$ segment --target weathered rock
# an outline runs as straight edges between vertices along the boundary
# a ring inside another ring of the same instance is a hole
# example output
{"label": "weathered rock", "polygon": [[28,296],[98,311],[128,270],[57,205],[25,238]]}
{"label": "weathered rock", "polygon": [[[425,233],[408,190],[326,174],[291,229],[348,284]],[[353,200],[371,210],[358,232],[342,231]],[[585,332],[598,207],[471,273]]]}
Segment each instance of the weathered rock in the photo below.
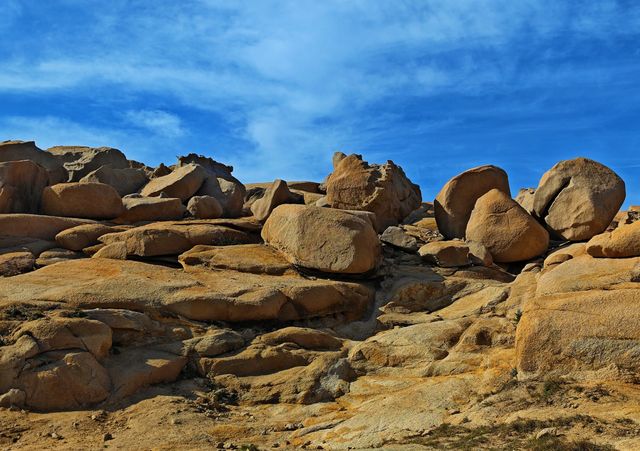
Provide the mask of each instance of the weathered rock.
{"label": "weathered rock", "polygon": [[31,252],[24,251],[20,252],[12,252],[0,254],[0,277],[8,277],[20,274],[33,270],[35,265],[35,257]]}
{"label": "weathered rock", "polygon": [[364,273],[374,269],[379,261],[381,249],[377,234],[369,222],[359,216],[344,211],[297,205],[281,205],[274,210],[262,229],[262,237],[265,242],[283,252],[289,262],[301,266],[326,272],[351,274]]}
{"label": "weathered rock", "polygon": [[36,260],[36,265],[40,267],[75,259],[83,258],[87,258],[87,255],[81,252],[76,252],[71,250],[59,248],[54,248],[42,252]]}
{"label": "weathered rock", "polygon": [[526,301],[523,313],[518,325],[516,340],[518,378],[532,378],[545,379],[560,376],[570,376],[594,379],[633,379],[640,367],[639,349],[640,345],[640,317],[636,304],[640,296],[640,258],[613,259],[595,258],[584,255],[569,260],[544,273],[539,277],[535,296]]}
{"label": "weathered rock", "polygon": [[121,198],[114,188],[108,185],[100,183],[62,183],[45,188],[42,195],[42,212],[47,215],[85,218],[94,219],[113,219],[120,215],[124,210]]}
{"label": "weathered rock", "polygon": [[292,195],[285,181],[277,179],[265,190],[261,198],[257,199],[251,206],[251,211],[256,219],[260,221],[265,221],[276,207],[285,203],[288,203]]}
{"label": "weathered rock", "polygon": [[[246,231],[251,229],[250,223],[237,220],[201,220],[192,222],[160,222],[134,228],[121,232],[102,235],[99,239],[102,243],[111,244],[122,242],[126,244],[127,254],[148,257],[166,255],[178,255],[197,245],[207,244],[212,245],[224,245],[256,243],[259,239],[257,235]],[[231,227],[238,226],[238,229]],[[241,230],[244,226],[245,230]]]}
{"label": "weathered rock", "polygon": [[37,239],[53,241],[56,235],[62,231],[76,226],[95,223],[94,221],[83,219],[58,217],[27,214],[0,214],[0,235],[15,237],[29,237],[33,239]]}
{"label": "weathered rock", "polygon": [[48,184],[49,178],[47,171],[42,167],[31,161],[23,160],[0,163],[0,213],[38,213],[42,191]]}
{"label": "weathered rock", "polygon": [[98,244],[98,238],[105,234],[110,233],[118,232],[126,230],[124,227],[103,225],[103,224],[96,223],[94,224],[86,224],[66,229],[56,235],[54,240],[62,247],[74,251],[80,251],[84,248]]}
{"label": "weathered rock", "polygon": [[547,250],[549,243],[549,234],[541,225],[507,194],[497,189],[493,189],[482,196],[477,200],[468,222],[466,230],[467,239],[480,243],[487,248],[496,262],[513,262],[529,260],[542,254]]}
{"label": "weathered rock", "polygon": [[184,206],[179,198],[143,197],[125,198],[121,201],[124,207],[124,211],[114,222],[120,224],[133,224],[139,222],[153,221],[176,220],[184,216],[185,210]]}
{"label": "weathered rock", "polygon": [[383,243],[388,244],[409,252],[414,252],[418,250],[419,246],[417,239],[415,237],[408,234],[401,227],[391,226],[384,231],[380,237],[380,239]]}
{"label": "weathered rock", "polygon": [[117,191],[120,196],[124,196],[129,194],[138,192],[148,181],[148,177],[145,171],[141,169],[131,168],[115,168],[110,165],[104,165],[82,177],[81,182],[102,183],[110,185]]}
{"label": "weathered rock", "polygon": [[137,348],[126,351],[110,358],[106,364],[113,387],[112,400],[121,399],[132,395],[142,388],[150,385],[165,382],[174,382],[188,361],[186,357],[154,349]]}
{"label": "weathered rock", "polygon": [[6,141],[0,143],[0,162],[27,160],[31,161],[46,169],[49,176],[49,184],[63,183],[67,181],[67,172],[61,163],[53,155],[38,148],[33,141],[24,142],[22,141]]}
{"label": "weathered rock", "polygon": [[398,224],[410,213],[420,206],[421,200],[420,188],[409,180],[402,169],[390,161],[382,165],[370,165],[357,155],[353,154],[347,157],[335,160],[334,172],[329,176],[326,183],[327,201],[334,208],[349,210],[363,210],[375,213],[378,221],[380,233],[389,226]]}
{"label": "weathered rock", "polygon": [[434,201],[435,216],[440,233],[447,239],[464,238],[468,221],[477,200],[490,190],[497,189],[510,196],[508,177],[505,171],[495,166],[487,165],[467,170],[448,181],[441,190]]}
{"label": "weathered rock", "polygon": [[13,335],[14,341],[24,334],[33,338],[37,343],[39,352],[74,349],[90,352],[98,360],[104,359],[108,354],[112,344],[112,333],[110,328],[102,322],[83,318],[51,317],[24,323]]}
{"label": "weathered rock", "polygon": [[199,190],[207,176],[207,173],[203,167],[197,164],[186,164],[175,169],[168,175],[160,177],[154,178],[140,191],[143,196],[156,197],[163,193],[172,198],[178,198],[184,203]]}
{"label": "weathered rock", "polygon": [[533,188],[521,188],[518,194],[515,199],[516,202],[526,210],[529,214],[533,214],[533,209],[535,193],[536,190]]}
{"label": "weathered rock", "polygon": [[126,260],[128,256],[127,242],[115,242],[111,244],[104,245],[94,253],[92,254],[92,258],[102,258]]}
{"label": "weathered rock", "polygon": [[586,252],[590,255],[596,257],[622,258],[629,257],[636,257],[640,256],[640,222],[633,222],[635,223],[621,225],[617,228],[610,232],[605,232],[599,235],[594,236],[586,245]]}
{"label": "weathered rock", "polygon": [[283,255],[271,247],[260,244],[247,244],[245,245],[217,246],[209,246],[199,245],[180,255],[179,260],[185,269],[198,266],[205,268],[217,270],[232,270],[242,272],[249,272],[257,274],[279,275],[294,272],[292,264],[287,261]]}
{"label": "weathered rock", "polygon": [[373,299],[373,291],[363,284],[304,278],[298,275],[269,276],[233,271],[214,271],[193,267],[188,272],[140,262],[92,258],[66,262],[46,267],[34,272],[0,280],[0,305],[41,303],[78,308],[114,308],[156,313],[161,312],[178,314],[190,319],[206,321],[253,321],[268,320],[289,321],[340,314],[347,320],[361,317]]}
{"label": "weathered rock", "polygon": [[457,240],[449,241],[436,241],[428,243],[418,249],[418,254],[426,260],[439,266],[444,267],[454,267],[470,265],[471,263],[470,251],[469,247],[465,242]]}
{"label": "weathered rock", "polygon": [[219,201],[223,209],[225,217],[237,217],[241,215],[246,191],[244,185],[232,175],[233,167],[219,163],[212,159],[194,154],[189,155],[178,158],[178,165],[183,166],[194,163],[203,167],[206,172],[206,177],[202,185],[196,194],[214,197]]}
{"label": "weathered rock", "polygon": [[572,241],[583,241],[605,231],[620,208],[625,198],[625,184],[615,172],[600,163],[584,158],[563,161],[557,164],[542,176],[534,197],[534,215],[544,222],[551,233],[559,238]]}
{"label": "weathered rock", "polygon": [[215,219],[221,217],[223,214],[223,209],[218,200],[211,196],[194,196],[188,201],[187,210],[194,218],[203,219]]}
{"label": "weathered rock", "polygon": [[74,182],[78,182],[87,175],[103,166],[108,165],[115,169],[123,169],[129,167],[129,163],[124,154],[118,149],[107,147],[94,148],[83,146],[58,146],[47,149],[48,152],[56,157],[63,165],[69,174],[69,179],[64,181]]}

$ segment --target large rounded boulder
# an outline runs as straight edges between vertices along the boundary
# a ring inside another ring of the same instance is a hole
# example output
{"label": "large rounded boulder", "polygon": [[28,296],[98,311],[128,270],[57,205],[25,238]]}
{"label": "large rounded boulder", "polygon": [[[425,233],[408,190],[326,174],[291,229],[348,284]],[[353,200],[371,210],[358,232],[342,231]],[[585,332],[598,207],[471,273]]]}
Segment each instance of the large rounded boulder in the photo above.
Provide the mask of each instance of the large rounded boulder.
{"label": "large rounded boulder", "polygon": [[355,274],[368,272],[377,266],[381,253],[381,247],[377,234],[370,221],[359,215],[341,210],[290,204],[285,204],[275,208],[262,228],[262,237],[266,243],[281,251],[292,264],[331,273]]}
{"label": "large rounded boulder", "polygon": [[534,196],[533,214],[546,224],[548,230],[557,238],[573,241],[583,241],[603,232],[607,228],[622,205],[626,194],[624,181],[612,170],[598,162],[584,158],[578,158],[571,160],[561,161],[543,175]]}
{"label": "large rounded boulder", "polygon": [[31,141],[6,141],[0,143],[0,162],[4,162],[25,160],[29,160],[45,168],[49,176],[49,184],[55,184],[67,181],[67,172],[62,163],[52,154],[44,151],[36,146],[35,142]]}
{"label": "large rounded boulder", "polygon": [[446,183],[438,194],[434,202],[435,217],[440,233],[448,239],[465,238],[465,232],[469,218],[476,202],[479,198],[492,189],[497,189],[510,196],[508,177],[503,169],[491,165],[487,165],[470,169],[454,177]]}
{"label": "large rounded boulder", "polygon": [[488,249],[495,261],[503,263],[525,261],[543,254],[547,250],[549,243],[549,234],[524,208],[501,190],[493,189],[478,199],[470,216],[466,231],[466,239],[481,243]]}
{"label": "large rounded boulder", "polygon": [[42,196],[42,212],[47,215],[95,219],[112,219],[118,217],[124,210],[121,197],[113,187],[100,183],[63,183],[44,188]]}
{"label": "large rounded boulder", "polygon": [[334,208],[346,210],[361,210],[375,213],[380,233],[388,227],[397,224],[421,205],[421,195],[420,188],[409,180],[402,169],[391,161],[381,165],[369,164],[359,155],[354,154],[347,156],[338,152],[334,157],[334,171],[328,178],[326,182],[327,201]]}

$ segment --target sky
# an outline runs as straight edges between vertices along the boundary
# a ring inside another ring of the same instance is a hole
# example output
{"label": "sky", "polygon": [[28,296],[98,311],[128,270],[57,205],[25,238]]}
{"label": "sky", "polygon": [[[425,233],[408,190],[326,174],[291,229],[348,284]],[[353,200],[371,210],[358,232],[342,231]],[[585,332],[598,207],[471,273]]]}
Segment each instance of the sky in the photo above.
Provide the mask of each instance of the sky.
{"label": "sky", "polygon": [[627,204],[640,204],[640,2],[633,0],[321,0],[135,0],[0,0],[0,139],[35,140],[41,149],[57,145],[111,146],[123,150],[128,157],[152,165],[173,163],[178,155],[195,152],[234,166],[234,174],[246,183],[273,180],[322,180],[331,170],[332,152],[359,153],[370,163],[397,162],[422,189],[424,200],[431,200],[449,178],[471,167],[492,163],[508,171],[513,195],[522,187],[535,187],[543,173],[560,160],[583,156],[603,162],[620,174],[627,184]]}

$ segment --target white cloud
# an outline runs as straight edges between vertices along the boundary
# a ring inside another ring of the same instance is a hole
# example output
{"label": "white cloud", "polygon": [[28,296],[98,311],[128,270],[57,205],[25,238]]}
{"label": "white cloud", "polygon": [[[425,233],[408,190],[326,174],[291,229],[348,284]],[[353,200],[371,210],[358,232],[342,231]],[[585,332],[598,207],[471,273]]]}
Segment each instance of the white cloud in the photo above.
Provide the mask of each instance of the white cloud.
{"label": "white cloud", "polygon": [[132,110],[126,112],[125,117],[134,126],[147,129],[160,136],[173,137],[179,137],[185,134],[185,130],[183,128],[181,119],[177,116],[161,110]]}

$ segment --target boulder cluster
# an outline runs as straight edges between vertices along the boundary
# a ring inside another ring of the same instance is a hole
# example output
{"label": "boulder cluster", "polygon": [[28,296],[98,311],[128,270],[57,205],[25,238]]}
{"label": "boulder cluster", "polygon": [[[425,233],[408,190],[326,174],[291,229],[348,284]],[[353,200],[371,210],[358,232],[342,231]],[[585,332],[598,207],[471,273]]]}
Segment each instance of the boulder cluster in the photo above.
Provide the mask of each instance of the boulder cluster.
{"label": "boulder cluster", "polygon": [[[43,412],[116,405],[152,385],[198,377],[238,394],[244,404],[312,404],[346,397],[345,405],[359,406],[348,414],[326,413],[329,426],[301,433],[299,443],[346,441],[360,447],[381,446],[388,437],[414,437],[416,424],[400,425],[392,415],[409,401],[424,402],[420,412],[434,428],[476,399],[507,388],[510,380],[535,381],[554,375],[592,380],[626,380],[640,369],[640,323],[636,303],[640,297],[640,214],[637,207],[621,213],[626,184],[609,167],[585,158],[562,161],[543,174],[538,187],[523,189],[513,200],[506,171],[494,166],[474,167],[450,179],[432,202],[423,202],[420,190],[395,163],[369,164],[359,155],[334,154],[332,172],[322,183],[274,181],[244,185],[232,175],[233,168],[196,153],[180,157],[174,165],[153,168],[129,159],[118,149],[62,146],[41,150],[32,142],[8,141],[0,144],[0,407],[14,406]],[[394,385],[406,401],[389,398],[386,387]],[[366,397],[386,403],[388,410],[363,401]]]}

